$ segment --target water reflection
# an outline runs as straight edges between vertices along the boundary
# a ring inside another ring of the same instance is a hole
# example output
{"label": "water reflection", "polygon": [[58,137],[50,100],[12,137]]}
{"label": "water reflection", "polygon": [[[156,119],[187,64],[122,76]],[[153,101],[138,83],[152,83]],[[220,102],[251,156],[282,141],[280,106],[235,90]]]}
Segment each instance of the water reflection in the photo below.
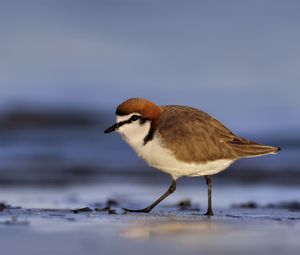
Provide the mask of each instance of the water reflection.
{"label": "water reflection", "polygon": [[227,228],[223,223],[219,223],[215,221],[211,221],[210,219],[190,221],[191,220],[182,221],[170,218],[164,221],[160,219],[158,222],[157,220],[144,222],[140,221],[131,223],[122,233],[121,235],[123,238],[134,239],[146,239],[175,238],[190,242],[194,241],[195,243],[199,238],[206,237],[213,235],[223,233]]}

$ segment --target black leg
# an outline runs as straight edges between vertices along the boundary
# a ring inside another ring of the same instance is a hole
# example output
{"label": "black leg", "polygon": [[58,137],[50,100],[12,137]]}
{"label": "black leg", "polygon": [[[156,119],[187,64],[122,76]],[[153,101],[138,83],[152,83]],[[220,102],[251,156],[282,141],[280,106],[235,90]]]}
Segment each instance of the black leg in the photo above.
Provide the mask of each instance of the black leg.
{"label": "black leg", "polygon": [[157,205],[164,199],[174,192],[176,189],[176,180],[172,179],[172,182],[170,186],[166,192],[153,203],[147,207],[143,209],[137,210],[133,210],[125,208],[122,208],[126,211],[124,212],[135,212],[148,213]]}
{"label": "black leg", "polygon": [[212,208],[211,195],[212,185],[210,176],[204,176],[205,178],[208,190],[208,206],[207,211],[205,215],[212,216],[213,214]]}

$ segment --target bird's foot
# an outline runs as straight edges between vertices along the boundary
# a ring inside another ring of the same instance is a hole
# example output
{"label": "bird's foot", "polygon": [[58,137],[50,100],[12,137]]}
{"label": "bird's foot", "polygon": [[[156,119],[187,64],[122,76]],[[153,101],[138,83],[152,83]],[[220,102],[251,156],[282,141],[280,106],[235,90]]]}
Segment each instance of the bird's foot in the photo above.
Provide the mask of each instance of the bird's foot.
{"label": "bird's foot", "polygon": [[124,208],[122,208],[125,212],[125,213],[129,212],[140,213],[148,213],[152,210],[150,208],[146,207],[147,208],[136,210]]}
{"label": "bird's foot", "polygon": [[213,216],[214,215],[212,210],[206,210],[208,211],[204,214],[207,216]]}

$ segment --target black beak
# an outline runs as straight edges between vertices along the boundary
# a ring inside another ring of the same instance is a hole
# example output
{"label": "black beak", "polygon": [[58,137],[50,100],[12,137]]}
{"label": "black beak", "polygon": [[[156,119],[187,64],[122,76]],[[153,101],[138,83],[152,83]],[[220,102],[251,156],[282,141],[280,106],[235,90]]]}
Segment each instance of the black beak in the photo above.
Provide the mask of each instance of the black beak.
{"label": "black beak", "polygon": [[108,133],[116,131],[118,129],[119,125],[117,123],[112,126],[104,130],[105,135],[107,133]]}

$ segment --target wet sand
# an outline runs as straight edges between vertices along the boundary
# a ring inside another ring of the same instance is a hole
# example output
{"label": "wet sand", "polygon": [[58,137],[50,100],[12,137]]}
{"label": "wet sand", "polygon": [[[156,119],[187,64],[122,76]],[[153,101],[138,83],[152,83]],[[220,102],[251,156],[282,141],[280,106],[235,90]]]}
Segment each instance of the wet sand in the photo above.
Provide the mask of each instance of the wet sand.
{"label": "wet sand", "polygon": [[300,213],[279,209],[236,209],[215,209],[215,216],[210,218],[200,215],[198,211],[190,210],[183,211],[166,209],[162,210],[156,210],[150,214],[124,214],[120,211],[113,215],[106,212],[85,212],[75,213],[71,210],[55,209],[7,209],[1,213],[0,220],[1,249],[8,254],[116,254],[230,254],[298,254],[300,246],[299,242],[300,228]]}
{"label": "wet sand", "polygon": [[[281,197],[274,192],[275,198],[261,198],[260,202],[249,202],[250,195],[245,198],[246,193],[251,193],[253,189],[262,190],[258,187],[252,187],[236,188],[240,191],[239,196],[234,196],[234,188],[227,189],[221,186],[215,191],[215,216],[209,218],[204,216],[206,193],[195,195],[195,187],[179,187],[179,193],[167,200],[149,214],[124,213],[122,206],[142,207],[154,198],[163,187],[148,186],[140,187],[135,184],[129,185],[120,185],[112,184],[111,189],[109,184],[98,187],[82,187],[43,189],[25,189],[19,188],[1,189],[1,194],[11,201],[14,205],[2,207],[0,214],[0,248],[6,254],[21,254],[25,255],[44,254],[72,254],[76,255],[87,254],[122,254],[126,255],[143,254],[299,254],[300,244],[299,240],[300,232],[300,210],[297,201],[281,202],[289,192],[277,192]],[[279,188],[269,187],[271,193]],[[81,206],[88,207],[83,210],[75,210]],[[183,199],[188,193],[191,200]],[[201,194],[202,199],[195,200]],[[131,195],[139,190],[138,195]],[[291,189],[291,195],[296,192]],[[258,194],[252,193],[254,198]],[[22,204],[22,207],[14,206]],[[232,197],[227,196],[232,193]]]}

